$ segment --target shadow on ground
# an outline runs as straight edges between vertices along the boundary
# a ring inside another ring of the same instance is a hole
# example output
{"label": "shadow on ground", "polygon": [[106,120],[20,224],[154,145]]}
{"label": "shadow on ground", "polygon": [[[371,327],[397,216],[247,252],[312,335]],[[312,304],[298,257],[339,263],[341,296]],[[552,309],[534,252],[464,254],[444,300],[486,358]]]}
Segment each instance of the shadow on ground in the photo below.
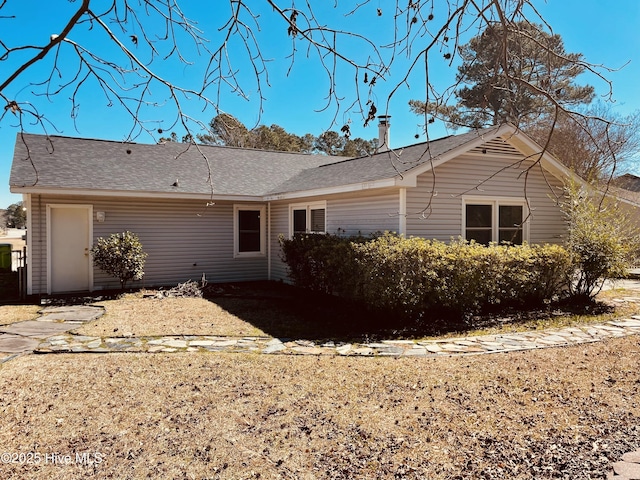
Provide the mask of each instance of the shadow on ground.
{"label": "shadow on ground", "polygon": [[369,311],[361,305],[351,301],[328,295],[315,293],[284,284],[272,282],[254,282],[243,284],[210,285],[205,290],[205,298],[234,315],[260,329],[271,336],[279,338],[318,340],[351,341],[376,338],[390,332],[390,325],[394,323],[387,315]]}
{"label": "shadow on ground", "polygon": [[[442,312],[431,312],[427,317],[410,319],[388,312],[373,311],[356,302],[328,295],[315,293],[285,284],[273,282],[252,282],[239,284],[214,284],[205,288],[205,298],[238,317],[274,337],[320,341],[324,340],[361,342],[393,338],[413,339],[458,332],[462,334],[469,330],[525,321],[542,316],[551,316],[551,309],[544,311],[515,311],[463,318],[458,315]],[[564,313],[586,314],[584,305],[563,305]],[[589,314],[606,313],[610,308],[604,305],[595,305],[600,312],[594,311],[594,304],[589,304]]]}
{"label": "shadow on ground", "polygon": [[420,318],[404,318],[398,314],[370,310],[363,304],[329,295],[315,293],[289,285],[276,282],[249,282],[234,284],[213,284],[205,288],[205,298],[270,335],[279,338],[306,339],[316,341],[328,340],[349,342],[373,341],[392,338],[401,339],[414,339],[453,333],[463,334],[467,331],[549,318],[559,313],[563,315],[599,315],[614,312],[614,307],[603,303],[586,302],[582,303],[575,300],[565,300],[542,309],[522,310],[508,310],[464,318],[451,312],[433,311]]}
{"label": "shadow on ground", "polygon": [[[316,293],[282,283],[266,281],[218,284],[208,284],[203,291],[205,299],[261,330],[270,336],[283,339],[304,339],[316,342],[328,341],[341,342],[363,342],[387,339],[413,339],[441,335],[454,332],[462,335],[469,330],[516,323],[553,316],[552,309],[559,308],[566,314],[587,314],[592,315],[611,312],[611,307],[603,304],[567,305],[554,305],[545,310],[513,311],[464,318],[442,312],[430,312],[422,318],[407,319],[395,313],[374,311],[357,302],[329,295]],[[37,303],[47,305],[79,305],[118,298],[122,291],[103,291],[98,294],[56,296],[42,299]]]}

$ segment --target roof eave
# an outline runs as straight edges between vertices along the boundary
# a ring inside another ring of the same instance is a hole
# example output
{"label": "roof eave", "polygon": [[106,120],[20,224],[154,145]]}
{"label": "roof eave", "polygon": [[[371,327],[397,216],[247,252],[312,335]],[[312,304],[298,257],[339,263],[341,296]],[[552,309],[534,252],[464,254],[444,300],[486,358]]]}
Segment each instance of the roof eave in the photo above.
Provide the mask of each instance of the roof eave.
{"label": "roof eave", "polygon": [[265,201],[270,201],[294,199],[309,197],[332,195],[336,194],[358,192],[358,191],[380,189],[387,188],[414,187],[417,185],[415,179],[404,176],[396,176],[391,178],[381,179],[351,184],[326,187],[288,192],[283,192],[267,194],[263,197]]}
{"label": "roof eave", "polygon": [[217,194],[213,191],[210,193],[176,192],[136,191],[97,190],[93,189],[77,189],[31,186],[21,187],[11,184],[10,189],[11,193],[20,194],[59,195],[68,195],[89,197],[108,197],[131,198],[162,199],[191,200],[216,201],[264,201],[261,195]]}

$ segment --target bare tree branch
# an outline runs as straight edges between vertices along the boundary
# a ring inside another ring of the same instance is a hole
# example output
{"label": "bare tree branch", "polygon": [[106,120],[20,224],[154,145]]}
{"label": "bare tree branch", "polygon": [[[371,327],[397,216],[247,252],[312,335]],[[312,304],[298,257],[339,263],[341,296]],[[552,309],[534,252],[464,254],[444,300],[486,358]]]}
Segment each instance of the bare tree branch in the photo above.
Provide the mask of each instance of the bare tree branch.
{"label": "bare tree branch", "polygon": [[[612,163],[606,172],[611,179],[618,165],[616,121],[564,102],[554,91],[538,81],[533,71],[513,73],[506,67],[522,53],[510,49],[510,41],[515,35],[536,47],[548,63],[567,62],[606,87],[606,100],[611,100],[612,85],[607,76],[613,69],[555,51],[521,25],[539,25],[553,35],[553,31],[531,0],[399,0],[382,4],[368,0],[327,1],[317,0],[250,2],[246,0],[216,1],[214,18],[202,18],[203,26],[187,15],[189,3],[176,0],[107,0],[101,3],[83,0],[71,9],[65,26],[42,47],[35,42],[14,45],[15,41],[0,34],[0,61],[14,65],[0,84],[0,97],[4,103],[0,122],[15,118],[20,131],[31,121],[48,132],[47,107],[35,103],[68,97],[70,116],[78,129],[81,124],[80,100],[85,92],[101,92],[108,107],[117,107],[131,118],[127,141],[144,133],[155,139],[165,131],[180,125],[192,141],[208,129],[209,112],[223,113],[226,99],[229,95],[256,102],[258,125],[272,81],[272,62],[285,60],[287,76],[304,60],[313,62],[323,80],[324,102],[311,108],[332,113],[329,128],[336,124],[348,126],[353,119],[370,122],[374,107],[386,115],[399,92],[418,83],[426,104],[435,105],[434,112],[424,111],[422,128],[429,141],[429,128],[449,107],[465,80],[460,77],[441,83],[433,75],[436,63],[453,67],[467,39],[491,26],[502,27],[495,30],[495,43],[502,48],[499,62],[503,68],[504,83],[492,87],[515,96],[520,89],[536,96],[554,116],[546,139],[538,138],[543,147],[532,169],[553,144],[551,132],[566,115],[579,127],[592,130],[594,123],[603,126],[586,136],[589,141],[596,142]],[[268,36],[276,34],[290,39],[290,48],[271,59]],[[430,199],[418,215],[427,215],[437,191],[434,176]],[[46,65],[46,74],[38,78],[29,76],[38,62]],[[388,158],[394,167],[403,161],[400,152],[391,151]],[[175,70],[188,69],[187,81],[167,71],[166,65]],[[371,28],[371,20],[381,21],[384,28]],[[157,106],[163,106],[162,118],[148,118],[158,113]],[[194,106],[200,108],[205,119],[192,113]],[[2,15],[3,23],[21,20]],[[428,142],[423,155],[432,158]],[[5,8],[6,0],[0,0],[0,9]],[[101,41],[111,48],[101,48]]]}

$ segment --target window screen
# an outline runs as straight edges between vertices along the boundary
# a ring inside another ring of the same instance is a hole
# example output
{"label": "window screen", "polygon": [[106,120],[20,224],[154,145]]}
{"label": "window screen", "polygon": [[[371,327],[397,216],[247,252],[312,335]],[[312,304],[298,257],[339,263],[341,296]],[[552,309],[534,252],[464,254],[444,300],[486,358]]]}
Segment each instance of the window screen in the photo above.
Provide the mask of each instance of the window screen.
{"label": "window screen", "polygon": [[325,209],[312,209],[310,212],[310,221],[311,219],[310,230],[312,232],[316,232],[320,233],[325,231]]}

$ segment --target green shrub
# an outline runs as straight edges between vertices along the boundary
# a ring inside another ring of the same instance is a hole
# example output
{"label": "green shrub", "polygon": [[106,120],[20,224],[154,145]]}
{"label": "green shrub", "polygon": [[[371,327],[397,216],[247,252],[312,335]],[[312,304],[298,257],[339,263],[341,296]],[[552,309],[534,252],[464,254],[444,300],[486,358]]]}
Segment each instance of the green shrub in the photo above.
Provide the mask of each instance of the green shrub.
{"label": "green shrub", "polygon": [[508,301],[522,306],[531,305],[538,305],[550,300],[554,297],[559,296],[567,289],[567,281],[573,270],[572,258],[567,249],[559,245],[526,245],[502,247],[505,267],[502,278],[498,279],[499,287],[503,297]]}
{"label": "green shrub", "polygon": [[566,191],[566,201],[561,204],[568,226],[566,245],[572,257],[575,268],[569,286],[571,293],[575,296],[591,300],[601,289],[605,280],[624,277],[636,258],[639,246],[638,229],[630,216],[621,206],[609,198],[600,196],[571,184]]}
{"label": "green shrub", "polygon": [[562,293],[571,268],[571,257],[565,249],[555,245],[531,246],[481,245],[460,240],[448,243],[412,237],[408,239],[387,233],[373,239],[351,238],[317,235],[301,235],[289,240],[282,239],[284,258],[289,267],[290,275],[296,285],[360,300],[372,308],[388,310],[404,316],[417,317],[432,309],[443,309],[463,317],[492,309],[514,306],[538,306]]}
{"label": "green shrub", "polygon": [[357,286],[355,282],[358,276],[354,274],[354,263],[352,243],[365,242],[365,237],[342,237],[335,235],[303,234],[296,234],[290,239],[286,239],[281,235],[279,240],[282,248],[282,259],[287,264],[289,276],[295,285],[315,291],[347,297],[354,297]]}
{"label": "green shrub", "polygon": [[353,245],[357,267],[356,272],[360,277],[359,297],[370,306],[391,310],[408,315],[419,314],[429,308],[444,306],[442,291],[446,291],[448,280],[445,273],[447,252],[445,243],[413,237],[408,239],[388,233],[368,242]]}
{"label": "green shrub", "polygon": [[404,239],[400,237],[385,236],[355,247],[357,261],[364,276],[361,288],[363,300],[368,304],[413,314],[436,308],[452,311],[461,316],[471,315],[495,308],[538,306],[562,293],[571,264],[568,252],[560,246],[549,245],[539,246],[516,246],[496,245],[486,246],[458,239],[449,244],[417,238]]}
{"label": "green shrub", "polygon": [[113,234],[106,238],[98,238],[96,243],[91,250],[94,265],[114,277],[120,279],[121,287],[123,290],[129,280],[141,280],[144,274],[144,266],[147,255],[142,249],[142,246],[137,235],[128,231],[118,234]]}

